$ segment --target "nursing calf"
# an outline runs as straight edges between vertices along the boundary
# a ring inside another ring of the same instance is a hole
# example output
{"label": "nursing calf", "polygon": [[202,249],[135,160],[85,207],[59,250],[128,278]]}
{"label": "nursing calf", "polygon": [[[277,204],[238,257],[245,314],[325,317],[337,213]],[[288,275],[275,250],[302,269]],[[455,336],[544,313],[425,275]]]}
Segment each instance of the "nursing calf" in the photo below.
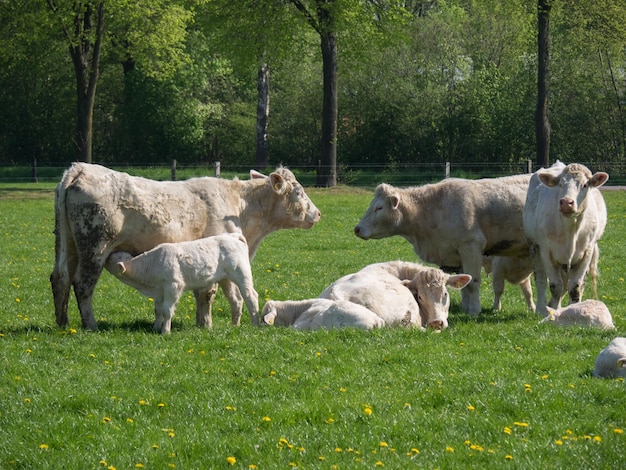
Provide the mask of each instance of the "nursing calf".
{"label": "nursing calf", "polygon": [[531,277],[533,271],[531,261],[529,257],[507,257],[498,256],[494,257],[484,257],[483,264],[486,273],[492,275],[492,282],[494,293],[494,297],[493,310],[501,311],[501,297],[504,291],[505,281],[515,285],[519,285],[529,310],[535,312],[535,304],[533,300]]}
{"label": "nursing calf", "polygon": [[104,267],[120,280],[136,289],[146,296],[154,299],[156,321],[154,325],[155,330],[165,334],[170,332],[172,319],[176,305],[185,290],[205,290],[217,283],[221,285],[230,303],[233,324],[240,324],[241,306],[237,296],[230,284],[222,281],[230,281],[237,286],[246,303],[253,324],[258,325],[258,294],[254,289],[247,244],[242,234],[224,234],[185,242],[160,244],[151,250],[135,257],[125,252],[115,252],[110,255]]}
{"label": "nursing calf", "polygon": [[472,281],[461,293],[463,311],[477,315],[481,310],[479,291],[483,256],[528,256],[528,244],[523,229],[523,212],[530,175],[520,175],[500,178],[473,180],[450,178],[437,183],[403,189],[384,184],[378,186],[368,209],[354,229],[355,235],[363,239],[378,239],[399,235],[411,243],[417,256],[426,262],[433,263],[447,270],[471,274]]}

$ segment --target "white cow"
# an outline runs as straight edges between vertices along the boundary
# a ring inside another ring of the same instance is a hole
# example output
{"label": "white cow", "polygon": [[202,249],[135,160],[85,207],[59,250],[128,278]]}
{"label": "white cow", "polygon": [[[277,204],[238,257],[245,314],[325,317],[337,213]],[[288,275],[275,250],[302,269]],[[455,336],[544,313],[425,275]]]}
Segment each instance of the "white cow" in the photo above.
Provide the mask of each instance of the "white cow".
{"label": "white cow", "polygon": [[548,315],[541,322],[546,322],[561,326],[571,326],[594,327],[604,329],[615,329],[613,322],[611,313],[603,302],[596,300],[586,300],[586,301],[575,303],[563,308],[557,310],[547,307]]}
{"label": "white cow", "polygon": [[626,378],[626,338],[622,337],[617,337],[611,341],[611,343],[600,352],[595,361],[594,367],[593,376],[598,377],[605,377],[612,378],[621,377]]}
{"label": "white cow", "polygon": [[[250,314],[252,324],[258,325],[258,295],[254,288],[247,243],[241,233],[229,233],[185,242],[159,244],[155,248],[135,257],[126,252],[115,252],[110,255],[105,265],[106,269],[119,279],[154,300],[156,318],[154,330],[169,334],[176,305],[185,290],[205,290],[218,283],[228,280],[238,287]],[[224,290],[230,301],[234,295],[230,284],[223,283]],[[239,324],[241,311],[232,310],[232,323]]]}
{"label": "white cow", "polygon": [[[275,230],[286,228],[310,228],[320,219],[320,213],[291,172],[284,168],[279,168],[268,177],[254,171],[250,172],[251,179],[244,181],[205,177],[173,182],[159,182],[114,171],[98,165],[74,163],[64,174],[55,194],[55,267],[50,277],[55,305],[56,323],[64,327],[68,324],[67,309],[71,285],[73,285],[84,328],[97,330],[92,304],[93,292],[108,256],[115,251],[124,251],[137,256],[161,243],[186,241],[228,232],[242,232],[248,242],[249,256],[252,260],[262,239]],[[211,327],[210,307],[212,299],[211,291],[201,289],[194,291],[197,304],[196,321],[198,326]],[[237,294],[237,302],[230,307],[241,312],[242,298]]]}
{"label": "white cow", "polygon": [[422,328],[429,326],[438,330],[447,328],[448,324],[449,297],[447,287],[462,288],[469,284],[472,278],[467,274],[450,275],[439,269],[425,266],[417,263],[398,261],[372,264],[355,273],[347,275],[339,279],[326,288],[319,297],[334,300],[345,300],[362,305],[383,319],[385,326],[416,326]]}
{"label": "white cow", "polygon": [[372,202],[354,230],[355,235],[363,239],[378,239],[398,235],[403,237],[413,245],[415,253],[424,261],[436,264],[446,271],[464,272],[472,276],[472,282],[462,292],[462,309],[471,314],[478,314],[481,310],[479,291],[483,256],[528,256],[528,243],[524,235],[522,216],[530,175],[518,175],[500,178],[473,180],[450,178],[437,183],[403,189],[384,184],[377,186]]}
{"label": "white cow", "polygon": [[[603,172],[593,174],[585,165],[575,164],[565,165],[559,161],[550,168],[537,171],[530,180],[523,218],[525,233],[529,241],[537,291],[537,313],[547,316],[547,306],[558,309],[567,288],[571,303],[580,301],[583,294],[586,274],[591,270],[593,277],[597,269],[598,255],[597,243],[604,231],[607,220],[607,213],[604,200],[598,188],[608,181],[609,175]],[[547,302],[547,293],[548,281],[551,294],[550,303]]]}
{"label": "white cow", "polygon": [[507,257],[495,256],[495,257],[483,257],[483,266],[486,273],[492,275],[492,282],[494,293],[494,297],[493,310],[501,311],[501,297],[504,291],[505,281],[515,285],[519,285],[528,307],[529,311],[535,311],[535,304],[533,300],[531,277],[533,271],[531,261],[529,257]]}
{"label": "white cow", "polygon": [[268,301],[264,306],[261,317],[263,323],[276,326],[292,326],[297,329],[310,330],[349,327],[364,329],[381,328],[384,324],[383,319],[367,308],[359,304],[344,300],[332,300],[320,298],[297,301]]}

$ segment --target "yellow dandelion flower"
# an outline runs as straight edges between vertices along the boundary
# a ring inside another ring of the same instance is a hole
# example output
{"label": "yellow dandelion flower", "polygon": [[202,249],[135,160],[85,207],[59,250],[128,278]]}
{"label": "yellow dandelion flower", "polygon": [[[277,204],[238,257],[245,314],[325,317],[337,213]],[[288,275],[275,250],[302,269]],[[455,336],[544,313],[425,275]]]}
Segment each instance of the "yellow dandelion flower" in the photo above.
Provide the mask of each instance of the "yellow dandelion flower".
{"label": "yellow dandelion flower", "polygon": [[42,444],[38,447],[42,450],[48,450],[49,448],[49,447],[46,443]]}
{"label": "yellow dandelion flower", "polygon": [[29,398],[25,398],[24,401],[24,403],[28,403],[27,404],[31,402],[31,399]]}
{"label": "yellow dandelion flower", "polygon": [[176,468],[176,464],[174,463],[169,463],[168,466],[170,468]]}
{"label": "yellow dandelion flower", "polygon": [[102,419],[102,423],[109,423],[113,420],[109,417],[105,417]]}
{"label": "yellow dandelion flower", "polygon": [[513,458],[513,456],[509,454],[507,454],[506,456],[505,454],[505,459],[510,460],[514,459]]}
{"label": "yellow dandelion flower", "polygon": [[318,456],[318,460],[320,461],[324,461],[327,459],[323,456]]}
{"label": "yellow dandelion flower", "polygon": [[594,436],[594,441],[599,442],[601,442],[602,438],[599,436]]}
{"label": "yellow dandelion flower", "polygon": [[617,434],[622,434],[623,432],[623,430],[618,428],[615,428],[614,430],[613,428],[613,432]]}
{"label": "yellow dandelion flower", "polygon": [[319,357],[321,356],[321,352],[316,352],[316,356]]}
{"label": "yellow dandelion flower", "polygon": [[415,455],[420,453],[419,449],[415,448],[411,448],[410,451],[410,453]]}
{"label": "yellow dandelion flower", "polygon": [[373,412],[372,408],[368,406],[366,406],[363,411],[367,415],[371,415]]}
{"label": "yellow dandelion flower", "polygon": [[69,334],[76,334],[77,332],[77,330],[73,328],[71,328],[68,330]]}
{"label": "yellow dandelion flower", "polygon": [[163,403],[158,403],[157,407],[162,408],[164,408],[166,405]]}
{"label": "yellow dandelion flower", "polygon": [[544,374],[540,377],[544,380],[546,380],[549,376],[546,374]]}
{"label": "yellow dandelion flower", "polygon": [[334,449],[336,453],[340,453],[342,452],[342,448],[338,447],[337,447]]}
{"label": "yellow dandelion flower", "polygon": [[380,461],[378,461],[374,464],[378,467],[383,467],[384,465],[385,464]]}
{"label": "yellow dandelion flower", "polygon": [[234,465],[236,462],[236,458],[232,456],[228,456],[226,460],[229,465]]}
{"label": "yellow dandelion flower", "polygon": [[150,447],[155,450],[159,448],[159,445],[158,444],[154,444]]}
{"label": "yellow dandelion flower", "polygon": [[510,427],[506,426],[505,426],[503,431],[505,431],[503,432],[510,435],[512,433],[512,429]]}
{"label": "yellow dandelion flower", "polygon": [[256,464],[250,464],[248,467],[249,470],[256,470],[258,468]]}
{"label": "yellow dandelion flower", "polygon": [[388,447],[388,443],[383,441],[382,441],[379,443],[379,447]]}
{"label": "yellow dandelion flower", "polygon": [[347,391],[347,389],[343,387],[342,387],[338,390],[342,393],[346,393]]}
{"label": "yellow dandelion flower", "polygon": [[126,421],[127,423],[132,424],[134,423],[134,420],[131,418],[127,418]]}
{"label": "yellow dandelion flower", "polygon": [[475,408],[473,405],[468,405],[467,408],[468,411],[472,411],[476,409]]}
{"label": "yellow dandelion flower", "polygon": [[445,452],[449,452],[453,453],[454,452],[454,448],[450,446],[447,446],[445,450],[447,451]]}
{"label": "yellow dandelion flower", "polygon": [[135,468],[144,468],[144,464],[142,463],[136,463],[135,466]]}
{"label": "yellow dandelion flower", "polygon": [[524,427],[528,427],[528,423],[524,422],[515,422],[513,423],[515,426]]}
{"label": "yellow dandelion flower", "polygon": [[555,442],[556,445],[563,445],[563,441],[559,439],[558,438]]}
{"label": "yellow dandelion flower", "polygon": [[112,465],[111,465],[107,467],[107,470],[116,470],[116,467]]}
{"label": "yellow dandelion flower", "polygon": [[146,406],[150,403],[146,400],[142,399],[137,402],[142,406]]}
{"label": "yellow dandelion flower", "polygon": [[263,422],[271,422],[271,418],[267,416],[264,416],[262,419]]}
{"label": "yellow dandelion flower", "polygon": [[331,417],[330,417],[325,421],[327,424],[331,424],[335,422],[335,419]]}
{"label": "yellow dandelion flower", "polygon": [[99,463],[101,465],[106,466],[107,464],[108,463],[104,460],[100,460]]}

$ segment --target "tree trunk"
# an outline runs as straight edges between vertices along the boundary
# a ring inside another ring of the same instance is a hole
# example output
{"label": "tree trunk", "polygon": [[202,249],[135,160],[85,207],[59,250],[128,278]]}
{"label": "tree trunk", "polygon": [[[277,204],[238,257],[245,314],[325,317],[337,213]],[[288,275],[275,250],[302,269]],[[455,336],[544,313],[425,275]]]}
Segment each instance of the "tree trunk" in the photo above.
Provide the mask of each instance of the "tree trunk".
{"label": "tree trunk", "polygon": [[322,21],[321,44],[323,63],[323,97],[321,162],[318,170],[316,186],[321,187],[335,187],[337,182],[337,174],[336,170],[337,160],[337,127],[338,105],[337,82],[337,37],[334,17],[326,10],[320,9],[322,15],[326,14]]}
{"label": "tree trunk", "polygon": [[[92,163],[93,125],[93,115],[99,70],[99,64],[104,26],[104,1],[97,5],[97,12],[94,12],[93,5],[89,3],[75,12],[74,23],[74,40],[70,45],[70,53],[75,71],[77,83],[77,121],[76,132],[77,160]],[[96,22],[95,40],[92,44],[92,38],[94,14],[97,16]]]}
{"label": "tree trunk", "polygon": [[547,167],[549,163],[550,137],[549,108],[549,51],[550,47],[549,40],[549,21],[551,5],[551,0],[538,0],[538,88],[536,114],[535,118],[536,130],[536,140],[537,162],[537,167]]}
{"label": "tree trunk", "polygon": [[269,117],[270,86],[269,79],[269,68],[267,64],[263,64],[258,71],[258,78],[257,85],[258,95],[257,114],[256,137],[256,166],[257,170],[264,170],[268,164],[268,138],[267,133]]}

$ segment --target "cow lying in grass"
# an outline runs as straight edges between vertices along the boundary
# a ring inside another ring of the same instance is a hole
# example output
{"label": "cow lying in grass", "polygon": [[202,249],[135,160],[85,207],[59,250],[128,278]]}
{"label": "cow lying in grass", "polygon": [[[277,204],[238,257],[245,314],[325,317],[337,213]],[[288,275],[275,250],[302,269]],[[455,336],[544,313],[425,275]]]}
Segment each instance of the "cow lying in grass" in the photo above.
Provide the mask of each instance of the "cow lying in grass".
{"label": "cow lying in grass", "polygon": [[594,367],[593,376],[598,377],[610,377],[608,378],[622,377],[626,378],[626,338],[622,337],[617,337],[611,341],[611,343],[600,352],[595,362]]}
{"label": "cow lying in grass", "polygon": [[[422,328],[429,327],[439,330],[447,328],[448,322],[449,297],[447,287],[462,288],[471,281],[471,276],[464,274],[451,276],[436,268],[427,267],[416,263],[397,261],[372,264],[355,273],[340,278],[323,291],[319,299],[312,299],[298,302],[290,301],[281,302],[274,301],[265,305],[262,316],[265,322],[286,326],[299,324],[301,329],[308,325],[313,325],[317,328],[331,328],[339,326],[353,326],[363,328],[371,328],[381,326],[408,326]],[[320,303],[315,301],[325,299],[334,303]],[[382,324],[372,317],[372,313],[381,320]]]}
{"label": "cow lying in grass", "polygon": [[172,243],[163,243],[144,253],[135,257],[125,252],[115,252],[110,255],[105,265],[106,269],[121,281],[154,299],[156,321],[153,328],[162,333],[169,333],[176,304],[185,290],[207,289],[217,283],[221,285],[230,303],[233,324],[239,324],[241,308],[239,297],[232,287],[234,283],[238,288],[245,301],[253,324],[258,325],[258,295],[254,288],[247,244],[243,235],[238,233],[229,233],[186,242]]}
{"label": "cow lying in grass", "polygon": [[335,301],[327,299],[316,298],[298,301],[268,301],[264,306],[261,317],[263,323],[276,326],[291,326],[297,329],[311,330],[350,327],[361,329],[381,328],[384,324],[383,319],[364,306],[349,301],[341,300]]}
{"label": "cow lying in grass", "polygon": [[605,329],[614,329],[615,327],[613,323],[611,313],[603,302],[596,300],[586,300],[586,301],[570,304],[569,306],[556,310],[546,306],[549,315],[540,322],[547,322],[561,326],[570,326],[593,327]]}

